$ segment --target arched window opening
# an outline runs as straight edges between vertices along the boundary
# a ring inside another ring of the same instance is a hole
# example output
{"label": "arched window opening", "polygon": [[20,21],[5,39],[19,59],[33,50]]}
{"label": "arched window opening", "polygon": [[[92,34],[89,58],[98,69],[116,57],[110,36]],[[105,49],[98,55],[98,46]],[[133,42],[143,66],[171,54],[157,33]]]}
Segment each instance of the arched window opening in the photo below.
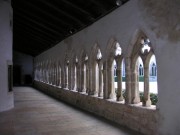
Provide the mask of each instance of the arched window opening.
{"label": "arched window opening", "polygon": [[142,57],[138,57],[137,62],[137,66],[139,66],[135,68],[138,68],[138,79],[137,77],[139,85],[137,86],[139,86],[138,89],[140,92],[140,94],[143,93],[144,89],[144,67],[143,62],[141,58]]}
{"label": "arched window opening", "polygon": [[149,62],[149,85],[150,97],[152,104],[152,105],[156,105],[156,104],[158,100],[158,94],[157,96],[158,92],[157,79],[157,68],[155,55],[152,55]]}
{"label": "arched window opening", "polygon": [[[151,47],[151,43],[149,39],[147,38],[142,38],[141,41],[142,48],[141,49],[141,57],[143,57],[144,69],[144,89],[142,97],[141,95],[141,100],[143,104],[143,106],[150,107],[152,103],[155,104],[154,102],[154,98],[153,98],[152,99],[152,94],[155,94],[151,92],[155,92],[157,93],[157,82],[153,84],[151,81],[157,78],[152,78],[154,77],[150,75],[155,75],[156,73],[156,66],[155,62],[156,64],[155,56],[153,55],[153,51]],[[155,95],[153,95],[153,97],[155,97]],[[156,96],[157,97],[157,95]]]}
{"label": "arched window opening", "polygon": [[147,38],[142,38],[141,41],[141,45],[142,45],[141,49],[141,53],[144,54],[145,53],[149,53],[151,48],[149,45],[150,44],[150,40]]}
{"label": "arched window opening", "polygon": [[156,64],[154,62],[151,67],[151,76],[156,76],[157,75],[156,71],[157,73],[156,69],[157,71],[156,66]]}
{"label": "arched window opening", "polygon": [[114,63],[114,83],[116,96],[116,100],[119,101],[123,101],[124,97],[123,96],[123,90],[122,83],[123,82],[122,78],[123,80],[122,75],[122,61],[123,63],[122,59],[122,55],[121,57],[122,53],[122,50],[119,43],[116,43],[115,47],[114,58],[115,56]]}
{"label": "arched window opening", "polygon": [[123,78],[124,76],[123,81],[125,81],[125,61],[123,57],[122,64],[122,76]]}
{"label": "arched window opening", "polygon": [[156,60],[155,55],[152,55],[151,59],[150,60],[150,66],[149,64],[150,68],[149,66],[150,72],[149,70],[150,74],[150,77],[154,77],[154,79],[158,79],[156,78],[157,76],[157,71]]}
{"label": "arched window opening", "polygon": [[122,92],[124,99],[125,97],[126,84],[125,71],[125,61],[123,57],[121,65],[122,72],[121,70],[122,74],[121,72],[122,76]]}
{"label": "arched window opening", "polygon": [[144,70],[142,64],[139,64],[139,76],[144,76]]}

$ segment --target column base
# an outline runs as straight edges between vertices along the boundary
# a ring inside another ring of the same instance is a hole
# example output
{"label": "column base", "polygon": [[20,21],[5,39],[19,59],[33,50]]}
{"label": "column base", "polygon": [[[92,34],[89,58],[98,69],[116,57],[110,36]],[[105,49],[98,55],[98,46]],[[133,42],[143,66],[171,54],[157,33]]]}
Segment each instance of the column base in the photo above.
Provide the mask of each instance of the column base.
{"label": "column base", "polygon": [[116,97],[116,101],[123,101],[124,100],[123,96],[118,96],[120,97]]}
{"label": "column base", "polygon": [[111,93],[109,96],[109,99],[114,99],[115,98],[115,94]]}
{"label": "column base", "polygon": [[103,97],[103,93],[101,92],[99,92],[98,95],[98,97]]}
{"label": "column base", "polygon": [[136,97],[134,98],[132,103],[135,104],[141,103],[140,102],[140,98],[138,97]]}
{"label": "column base", "polygon": [[143,102],[143,106],[148,107],[152,106],[151,105],[151,100],[149,98],[148,100]]}

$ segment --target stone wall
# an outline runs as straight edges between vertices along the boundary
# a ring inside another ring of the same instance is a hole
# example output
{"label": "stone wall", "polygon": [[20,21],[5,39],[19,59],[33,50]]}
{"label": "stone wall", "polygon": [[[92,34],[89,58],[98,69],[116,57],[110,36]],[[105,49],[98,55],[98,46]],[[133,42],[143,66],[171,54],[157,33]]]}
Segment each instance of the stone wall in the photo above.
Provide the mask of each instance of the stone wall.
{"label": "stone wall", "polygon": [[10,109],[14,107],[14,103],[13,92],[11,91],[9,91],[8,82],[8,65],[12,65],[12,27],[12,9],[10,0],[4,1],[6,0],[0,0],[0,112],[3,111]]}
{"label": "stone wall", "polygon": [[[111,13],[105,16],[99,20],[88,27],[82,30],[60,42],[54,47],[44,52],[35,58],[35,63],[41,63],[49,61],[54,62],[58,62],[61,66],[63,72],[62,77],[64,77],[65,69],[64,71],[66,56],[70,56],[67,58],[74,58],[76,55],[81,63],[82,59],[82,54],[83,50],[88,56],[93,56],[93,47],[97,44],[101,50],[102,56],[102,60],[105,66],[109,71],[109,67],[106,62],[109,58],[110,52],[113,42],[118,41],[122,49],[123,56],[125,59],[127,80],[131,80],[130,72],[132,72],[131,63],[133,48],[137,48],[137,43],[138,38],[142,33],[150,39],[152,48],[156,58],[157,66],[158,99],[158,102],[156,106],[156,109],[158,113],[157,118],[157,135],[180,135],[180,119],[179,115],[180,109],[179,103],[180,87],[180,73],[178,68],[180,65],[180,50],[179,29],[179,10],[177,10],[179,5],[179,0],[174,0],[170,1],[164,0],[155,1],[155,0],[146,1],[140,0],[131,0],[125,4]],[[109,75],[105,71],[106,78],[104,81],[105,87],[104,91],[106,92],[110,90]],[[129,87],[125,87],[130,91],[134,91],[131,88],[131,81],[126,81]],[[90,84],[89,90],[94,90],[94,82]],[[138,122],[136,126],[142,127],[142,125]],[[146,112],[146,116],[154,114]],[[145,107],[140,109],[147,111]],[[65,78],[62,78],[62,82],[64,82]],[[127,127],[132,127],[130,123]],[[136,107],[133,107],[133,110],[136,110]],[[90,71],[91,75],[94,72]],[[153,121],[150,118],[149,122]],[[126,121],[121,122],[126,124]],[[147,125],[147,129],[143,128],[149,131]],[[94,81],[92,78],[90,81]],[[48,87],[50,86],[44,85]],[[154,135],[154,133],[150,135]]]}
{"label": "stone wall", "polygon": [[158,111],[154,109],[150,108],[146,108],[138,106],[132,105],[127,105],[121,102],[118,102],[106,99],[99,98],[95,96],[90,96],[84,93],[80,93],[76,91],[72,91],[54,86],[52,85],[46,84],[42,82],[34,81],[34,87],[46,93],[47,94],[52,96],[58,99],[66,102],[77,107],[102,117],[117,123],[121,125],[145,134],[148,135],[156,135],[157,131],[157,119]]}

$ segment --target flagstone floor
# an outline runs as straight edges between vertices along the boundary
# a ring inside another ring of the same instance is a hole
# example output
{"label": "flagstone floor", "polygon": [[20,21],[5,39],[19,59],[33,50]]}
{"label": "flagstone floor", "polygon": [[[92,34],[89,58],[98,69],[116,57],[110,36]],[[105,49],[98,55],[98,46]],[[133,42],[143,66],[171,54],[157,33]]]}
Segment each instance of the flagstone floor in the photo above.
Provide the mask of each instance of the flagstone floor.
{"label": "flagstone floor", "polygon": [[76,108],[62,102],[56,100],[30,87],[14,87],[15,105],[14,109],[0,113],[0,135],[141,135],[132,131],[102,118],[93,115],[89,113]]}

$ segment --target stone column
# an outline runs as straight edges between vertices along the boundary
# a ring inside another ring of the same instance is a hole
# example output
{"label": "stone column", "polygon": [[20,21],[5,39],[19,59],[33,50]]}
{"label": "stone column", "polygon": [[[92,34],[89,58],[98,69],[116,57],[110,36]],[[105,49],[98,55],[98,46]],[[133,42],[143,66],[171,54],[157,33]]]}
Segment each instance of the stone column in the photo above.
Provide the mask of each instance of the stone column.
{"label": "stone column", "polygon": [[62,72],[60,67],[59,70],[59,87],[62,87]]}
{"label": "stone column", "polygon": [[74,90],[75,80],[75,65],[72,65],[71,69],[70,82],[70,90]]}
{"label": "stone column", "polygon": [[77,91],[80,92],[81,88],[81,72],[80,65],[78,65],[77,72]]}
{"label": "stone column", "polygon": [[76,63],[74,70],[74,90],[77,91],[77,65]]}
{"label": "stone column", "polygon": [[103,64],[103,72],[102,70],[103,74],[103,84],[104,82],[103,89],[103,98],[106,99],[108,98],[108,83],[107,70],[107,62],[106,60]]}
{"label": "stone column", "polygon": [[149,89],[149,65],[145,65],[144,70],[144,94],[143,105],[147,107],[151,106],[150,94]]}
{"label": "stone column", "polygon": [[89,93],[89,67],[86,67],[86,76],[87,74],[86,79],[87,77],[86,82],[86,93]]}
{"label": "stone column", "polygon": [[132,102],[131,97],[131,60],[128,56],[128,58],[125,58],[125,69],[126,75],[125,73],[126,79],[126,86],[125,95],[126,95],[125,99],[125,103],[127,104],[131,104],[131,100]]}
{"label": "stone column", "polygon": [[50,82],[52,81],[51,78],[52,71],[50,70],[52,70],[50,66],[49,71],[49,84],[53,84]]}
{"label": "stone column", "polygon": [[86,64],[84,62],[83,66],[82,75],[82,92],[85,92],[86,90]]}
{"label": "stone column", "polygon": [[57,78],[56,81],[57,79],[56,85],[59,86],[59,66],[57,64],[56,72],[57,76],[55,77]]}
{"label": "stone column", "polygon": [[68,69],[69,71],[68,67],[69,69],[68,65],[66,65],[65,74],[65,88],[68,88]]}
{"label": "stone column", "polygon": [[90,86],[91,85],[90,91],[90,95],[94,95],[98,94],[98,89],[99,81],[99,77],[97,75],[97,71],[99,73],[96,69],[97,64],[96,66],[96,64],[98,63],[93,63],[93,69],[91,71],[91,79],[90,84],[91,82]]}
{"label": "stone column", "polygon": [[117,70],[116,74],[117,72],[117,77],[118,81],[117,84],[118,82],[117,87],[116,100],[119,101],[123,101],[122,87],[122,72],[121,65],[121,61],[117,60]]}
{"label": "stone column", "polygon": [[87,70],[89,71],[89,84],[88,95],[92,95],[92,69]]}
{"label": "stone column", "polygon": [[95,65],[95,75],[94,73],[95,77],[95,81],[93,82],[95,82],[94,95],[98,96],[99,88],[99,67],[97,62]]}
{"label": "stone column", "polygon": [[68,67],[69,71],[68,69],[68,89],[71,90],[72,86],[71,87],[72,83],[72,66],[70,64]]}
{"label": "stone column", "polygon": [[109,86],[108,84],[109,94],[109,99],[111,99],[115,98],[115,94],[114,81],[114,67],[111,67],[115,65],[111,64],[114,62],[111,62],[109,67],[108,68],[108,76],[109,74],[108,79],[109,77],[108,82]]}
{"label": "stone column", "polygon": [[56,86],[59,86],[59,73],[58,66],[57,64],[56,71]]}
{"label": "stone column", "polygon": [[54,66],[54,84],[56,87],[56,66]]}
{"label": "stone column", "polygon": [[99,86],[98,97],[102,97],[103,95],[103,68],[101,64],[99,63],[98,62],[99,72]]}
{"label": "stone column", "polygon": [[139,78],[137,65],[134,66],[136,66],[134,70],[133,68],[132,77],[132,96],[133,102],[132,100],[133,104],[136,104],[140,102],[139,91]]}
{"label": "stone column", "polygon": [[51,71],[50,80],[51,84],[50,82],[51,86],[53,83],[53,68],[51,66]]}

